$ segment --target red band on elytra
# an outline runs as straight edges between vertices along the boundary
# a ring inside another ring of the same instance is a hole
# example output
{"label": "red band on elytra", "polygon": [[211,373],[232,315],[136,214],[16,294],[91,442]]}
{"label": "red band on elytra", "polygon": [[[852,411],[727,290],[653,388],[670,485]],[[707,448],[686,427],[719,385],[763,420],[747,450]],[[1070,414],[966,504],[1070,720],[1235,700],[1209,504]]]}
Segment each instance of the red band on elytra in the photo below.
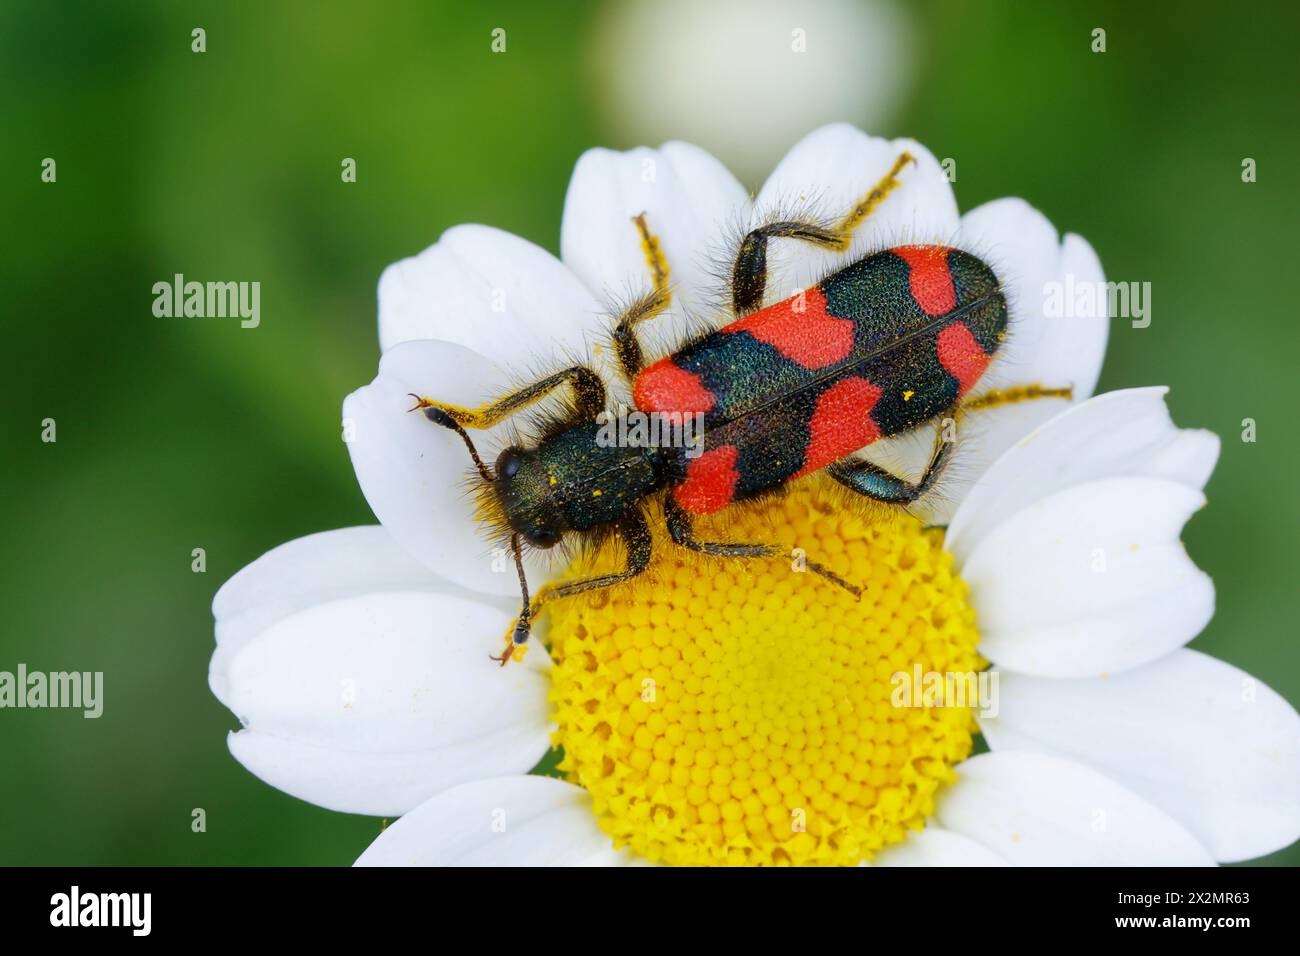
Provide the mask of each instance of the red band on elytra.
{"label": "red band on elytra", "polygon": [[644,369],[637,377],[633,385],[633,399],[637,408],[643,411],[676,412],[690,413],[711,411],[716,403],[714,395],[703,384],[699,376],[676,365],[669,356]]}
{"label": "red band on elytra", "polygon": [[956,295],[953,279],[948,263],[949,247],[932,245],[928,246],[908,246],[896,247],[892,251],[907,262],[910,272],[909,280],[911,294],[918,305],[927,315],[934,316],[946,314],[956,308]]}
{"label": "red band on elytra", "polygon": [[977,381],[989,365],[991,356],[982,350],[971,331],[963,322],[957,321],[942,330],[937,337],[937,352],[940,363],[959,382],[959,394],[964,395]]}
{"label": "red band on elytra", "polygon": [[869,413],[884,391],[864,378],[855,376],[836,382],[821,395],[810,423],[810,438],[805,454],[804,464],[796,477],[815,471],[873,442],[880,437],[880,429]]}
{"label": "red band on elytra", "polygon": [[725,333],[748,332],[755,338],[774,347],[785,357],[808,369],[821,369],[835,364],[847,357],[853,347],[855,323],[851,319],[834,317],[827,314],[827,298],[820,288],[813,287],[795,296],[755,312],[724,327]]}
{"label": "red band on elytra", "polygon": [[688,462],[686,479],[672,490],[675,498],[685,511],[695,514],[708,514],[719,510],[731,503],[739,476],[736,466],[739,455],[739,449],[733,445],[724,445],[706,452]]}

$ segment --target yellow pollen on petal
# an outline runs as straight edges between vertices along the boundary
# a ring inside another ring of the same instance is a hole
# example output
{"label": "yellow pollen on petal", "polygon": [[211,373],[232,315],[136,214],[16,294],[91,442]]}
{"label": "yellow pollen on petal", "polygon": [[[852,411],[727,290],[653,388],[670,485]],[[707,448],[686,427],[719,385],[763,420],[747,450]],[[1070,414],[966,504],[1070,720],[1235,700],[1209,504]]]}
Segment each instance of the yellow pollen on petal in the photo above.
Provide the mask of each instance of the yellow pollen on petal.
{"label": "yellow pollen on petal", "polygon": [[[590,792],[599,823],[614,841],[653,861],[682,865],[855,865],[925,824],[940,788],[956,778],[952,766],[969,755],[976,726],[971,708],[899,695],[900,674],[973,674],[987,666],[976,652],[975,615],[939,532],[898,511],[865,515],[845,505],[824,478],[805,479],[777,502],[696,524],[700,540],[776,543],[865,589],[861,600],[806,569],[803,559],[714,559],[671,545],[654,515],[655,547],[650,572],[618,588],[549,605],[555,742],[565,750],[560,769]],[[617,567],[623,555],[606,550],[577,560],[565,576],[576,577]]]}

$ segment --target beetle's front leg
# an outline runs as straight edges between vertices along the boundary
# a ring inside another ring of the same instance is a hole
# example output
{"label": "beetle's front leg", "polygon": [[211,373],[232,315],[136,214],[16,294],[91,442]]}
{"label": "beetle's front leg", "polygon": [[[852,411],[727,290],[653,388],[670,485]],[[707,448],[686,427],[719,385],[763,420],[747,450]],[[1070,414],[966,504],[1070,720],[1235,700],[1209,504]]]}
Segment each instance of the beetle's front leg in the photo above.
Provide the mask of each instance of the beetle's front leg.
{"label": "beetle's front leg", "polygon": [[557,388],[568,385],[572,388],[577,412],[583,421],[594,421],[597,415],[605,410],[606,394],[604,384],[596,372],[582,364],[555,373],[505,396],[473,409],[442,402],[423,396],[414,396],[416,404],[410,411],[424,410],[428,418],[438,424],[446,424],[436,415],[430,413],[435,408],[458,425],[472,429],[487,429],[542,399]]}
{"label": "beetle's front leg", "polygon": [[490,658],[504,667],[511,659],[521,661],[525,653],[532,626],[545,604],[555,600],[624,583],[640,575],[648,568],[652,554],[652,537],[645,517],[635,509],[622,519],[617,531],[627,551],[626,565],[622,571],[546,585],[523,608],[506,634],[506,645],[501,655]]}

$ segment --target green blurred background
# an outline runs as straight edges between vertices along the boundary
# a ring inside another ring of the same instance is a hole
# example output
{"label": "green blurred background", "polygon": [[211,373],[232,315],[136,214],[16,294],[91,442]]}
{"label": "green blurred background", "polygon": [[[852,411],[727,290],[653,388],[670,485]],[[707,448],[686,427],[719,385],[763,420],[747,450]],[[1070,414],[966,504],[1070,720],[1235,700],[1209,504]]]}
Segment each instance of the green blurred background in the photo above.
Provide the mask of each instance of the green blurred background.
{"label": "green blurred background", "polygon": [[[273,790],[236,765],[224,742],[236,721],[207,690],[212,594],[229,575],[272,546],[310,532],[372,521],[339,438],[339,401],[376,369],[375,284],[384,265],[424,248],[456,222],[488,222],[557,251],[562,200],[573,162],[589,145],[634,146],[636,119],[602,104],[600,31],[610,12],[598,4],[14,3],[0,8],[0,176],[4,455],[0,562],[7,607],[0,636],[0,669],[104,670],[105,716],[92,722],[71,711],[0,711],[0,864],[336,864],[350,862],[379,829],[379,820],[324,812]],[[1217,617],[1194,645],[1258,675],[1293,702],[1300,701],[1300,645],[1297,641],[1295,380],[1297,310],[1291,298],[1299,189],[1294,6],[1258,4],[1236,17],[1219,5],[978,3],[909,3],[911,77],[889,117],[842,116],[879,134],[911,135],[958,162],[957,194],[963,210],[1000,195],[1021,195],[1095,245],[1110,278],[1153,283],[1154,323],[1143,331],[1115,321],[1102,389],[1167,382],[1176,421],[1213,429],[1224,438],[1222,459],[1185,541],[1219,588]],[[152,316],[152,284],[174,275],[261,281],[262,327],[244,332],[234,320],[168,320]],[[341,158],[358,159],[358,183],[340,183]],[[490,53],[492,28],[508,29],[508,53]],[[57,184],[39,181],[42,158],[57,159]],[[206,28],[208,53],[192,54],[190,30]],[[58,443],[40,442],[40,422],[57,419]],[[1107,29],[1107,53],[1091,53],[1091,29]],[[1258,183],[1242,184],[1242,158],[1258,161]],[[1245,417],[1258,421],[1258,443],[1239,440]],[[207,549],[207,573],[190,572],[194,547]],[[190,831],[194,807],[207,810],[207,833]],[[743,168],[743,142],[718,150]],[[1300,846],[1266,860],[1300,864]],[[759,129],[766,103],[751,105]]]}

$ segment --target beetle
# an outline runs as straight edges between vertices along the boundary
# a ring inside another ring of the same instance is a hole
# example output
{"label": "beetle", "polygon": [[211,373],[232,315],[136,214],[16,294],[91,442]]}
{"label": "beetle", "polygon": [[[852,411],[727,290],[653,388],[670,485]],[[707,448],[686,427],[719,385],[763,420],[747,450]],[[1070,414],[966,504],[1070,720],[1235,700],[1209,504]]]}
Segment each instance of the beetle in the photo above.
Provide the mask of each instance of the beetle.
{"label": "beetle", "polygon": [[[534,621],[545,602],[626,582],[647,570],[653,553],[647,504],[659,499],[672,542],[707,555],[751,559],[779,557],[783,550],[775,544],[700,540],[693,531],[694,518],[780,491],[789,483],[818,470],[865,498],[905,507],[934,487],[955,444],[938,432],[927,465],[914,482],[853,455],[881,437],[907,432],[956,412],[997,353],[1006,335],[1009,308],[1000,282],[988,264],[972,253],[944,245],[899,245],[852,261],[795,296],[763,307],[769,241],[793,238],[829,250],[847,250],[854,230],[896,187],[913,157],[904,151],[887,174],[836,224],[784,217],[757,227],[742,237],[730,274],[732,320],[647,366],[636,326],[665,312],[672,302],[668,265],[644,212],[635,218],[653,287],[618,315],[611,330],[615,358],[631,389],[635,412],[681,421],[687,416],[702,418],[703,430],[694,444],[616,443],[600,440],[607,405],[605,384],[597,372],[582,363],[559,371],[476,409],[464,408],[416,395],[413,410],[460,435],[478,471],[481,512],[508,537],[522,591],[522,608],[509,631],[500,664],[521,658]],[[550,549],[572,536],[597,544],[619,536],[628,555],[623,570],[549,585],[530,599],[522,557],[524,548]],[[489,428],[564,387],[570,391],[566,410],[543,421],[535,442],[504,448],[491,469],[481,459],[466,429]],[[1032,398],[1070,398],[1070,389],[1031,386],[974,400],[984,406]],[[814,561],[806,568],[857,596],[861,590]]]}

